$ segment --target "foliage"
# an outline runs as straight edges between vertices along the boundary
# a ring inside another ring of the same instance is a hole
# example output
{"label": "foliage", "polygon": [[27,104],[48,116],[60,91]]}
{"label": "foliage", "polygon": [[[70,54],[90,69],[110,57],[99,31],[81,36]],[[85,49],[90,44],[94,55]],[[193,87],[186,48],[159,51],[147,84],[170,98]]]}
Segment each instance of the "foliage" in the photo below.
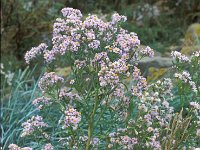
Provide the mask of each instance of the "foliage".
{"label": "foliage", "polygon": [[[21,138],[31,139],[31,142],[24,144],[19,142],[19,146],[10,143],[9,148],[10,150],[18,149],[22,146],[30,146],[23,149],[87,149],[181,149],[185,148],[192,149],[196,148],[200,146],[199,139],[200,106],[199,101],[199,81],[198,77],[199,71],[199,51],[195,52],[190,59],[178,52],[171,52],[174,59],[174,77],[159,80],[149,85],[146,80],[141,74],[140,70],[137,66],[137,62],[145,56],[153,57],[154,52],[149,46],[139,49],[140,41],[135,33],[130,33],[122,28],[122,24],[126,21],[126,17],[122,16],[117,13],[113,13],[111,21],[105,22],[100,19],[95,15],[89,15],[86,19],[82,20],[82,15],[79,10],[70,8],[65,8],[61,10],[64,17],[56,19],[53,31],[52,46],[43,43],[27,52],[25,58],[27,63],[43,59],[47,69],[39,81],[38,85],[42,95],[31,102],[38,110],[35,114],[22,124],[22,129]],[[64,67],[67,65],[71,67],[72,72],[70,77],[66,78],[59,76],[54,72],[57,66]],[[179,111],[171,105],[171,100],[180,102],[180,106],[184,108]],[[131,81],[127,84],[124,80],[131,77]],[[173,87],[177,88],[177,92],[173,92]]]}
{"label": "foliage", "polygon": [[[7,82],[3,82],[1,86],[1,140],[2,150],[7,149],[9,144],[12,143],[22,144],[26,145],[28,143],[32,141],[30,140],[25,140],[19,139],[19,138],[21,131],[21,124],[31,116],[37,111],[31,104],[31,101],[34,99],[38,92],[37,91],[37,85],[36,81],[33,77],[33,71],[29,71],[31,70],[27,68],[23,71],[19,70],[19,71],[15,73],[13,80],[12,79],[11,84],[13,86],[8,86]],[[3,81],[7,81],[5,80],[0,80]]]}
{"label": "foliage", "polygon": [[41,1],[29,0],[3,0],[1,4],[2,4],[1,19],[1,55],[6,56],[8,57],[5,58],[4,56],[5,62],[9,60],[8,56],[10,55],[12,56],[12,59],[17,59],[18,61],[22,59],[25,51],[42,40],[49,42],[51,27],[51,20],[56,17],[60,8],[64,6],[60,3],[57,3],[53,1],[39,0]]}

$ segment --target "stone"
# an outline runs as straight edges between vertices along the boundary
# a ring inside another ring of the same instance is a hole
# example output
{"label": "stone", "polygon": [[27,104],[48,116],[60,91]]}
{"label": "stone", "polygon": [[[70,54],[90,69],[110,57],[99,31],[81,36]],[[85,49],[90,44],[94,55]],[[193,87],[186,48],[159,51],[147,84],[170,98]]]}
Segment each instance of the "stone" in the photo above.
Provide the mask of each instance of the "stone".
{"label": "stone", "polygon": [[189,56],[195,51],[200,50],[200,25],[199,23],[195,23],[195,24],[190,25],[187,30],[185,36],[184,43],[181,50],[181,53]]}
{"label": "stone", "polygon": [[169,57],[165,57],[158,56],[151,58],[147,57],[143,59],[140,61],[139,61],[138,65],[140,69],[144,72],[145,70],[149,70],[147,69],[151,67],[158,68],[167,68],[172,66],[173,65],[172,60],[173,62],[173,59]]}

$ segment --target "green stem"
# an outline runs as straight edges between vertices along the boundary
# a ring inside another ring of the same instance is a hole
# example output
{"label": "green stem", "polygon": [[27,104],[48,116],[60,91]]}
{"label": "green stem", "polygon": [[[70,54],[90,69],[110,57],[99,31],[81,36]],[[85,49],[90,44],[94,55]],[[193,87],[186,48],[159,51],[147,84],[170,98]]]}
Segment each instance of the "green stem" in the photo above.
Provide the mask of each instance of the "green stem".
{"label": "green stem", "polygon": [[184,96],[184,85],[182,85],[180,90],[181,90],[180,94],[181,92],[180,98],[181,96],[181,107],[183,108],[185,103]]}
{"label": "green stem", "polygon": [[98,107],[98,92],[97,92],[95,100],[95,104],[92,112],[90,116],[90,120],[88,122],[88,140],[86,144],[86,150],[89,150],[90,142],[92,137],[93,127],[94,116]]}
{"label": "green stem", "polygon": [[88,140],[86,146],[86,150],[89,150],[89,147],[92,135],[92,122],[89,121],[88,124],[89,124],[88,127]]}

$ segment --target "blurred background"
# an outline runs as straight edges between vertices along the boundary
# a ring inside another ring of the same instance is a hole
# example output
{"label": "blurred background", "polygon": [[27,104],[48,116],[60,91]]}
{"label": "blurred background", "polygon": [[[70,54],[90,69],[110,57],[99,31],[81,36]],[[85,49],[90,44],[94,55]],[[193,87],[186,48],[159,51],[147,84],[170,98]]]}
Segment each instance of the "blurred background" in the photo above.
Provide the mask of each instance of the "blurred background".
{"label": "blurred background", "polygon": [[13,72],[19,68],[25,68],[26,66],[24,59],[25,52],[38,45],[43,42],[50,44],[51,42],[53,22],[57,17],[61,17],[60,10],[65,7],[72,7],[80,10],[86,17],[89,13],[96,14],[101,18],[107,20],[115,11],[122,15],[126,15],[128,18],[128,22],[122,25],[124,28],[132,32],[137,33],[143,45],[148,45],[156,51],[158,55],[167,55],[172,50],[177,50],[181,51],[182,47],[185,46],[186,37],[195,41],[194,36],[199,38],[200,32],[200,25],[197,23],[200,22],[200,0],[2,0],[1,3],[1,58],[1,70]]}

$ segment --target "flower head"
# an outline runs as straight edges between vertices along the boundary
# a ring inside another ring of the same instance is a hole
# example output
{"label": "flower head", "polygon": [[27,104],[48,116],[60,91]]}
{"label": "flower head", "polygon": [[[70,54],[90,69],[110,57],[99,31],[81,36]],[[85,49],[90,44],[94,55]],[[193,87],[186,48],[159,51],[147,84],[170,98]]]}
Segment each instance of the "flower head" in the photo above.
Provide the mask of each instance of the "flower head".
{"label": "flower head", "polygon": [[64,81],[65,80],[54,73],[56,72],[51,72],[49,73],[45,73],[41,79],[40,80],[38,85],[41,91],[44,92],[48,89],[63,83]]}
{"label": "flower head", "polygon": [[48,126],[47,124],[43,122],[43,118],[42,117],[37,115],[38,116],[34,116],[30,119],[23,123],[22,124],[23,130],[21,136],[22,137],[27,136],[32,134],[36,129],[44,127],[48,127]]}
{"label": "flower head", "polygon": [[69,109],[65,111],[64,126],[62,127],[66,128],[71,127],[74,129],[72,130],[76,130],[78,126],[78,124],[81,120],[81,113],[80,113],[75,109],[71,107],[70,109],[69,107]]}

